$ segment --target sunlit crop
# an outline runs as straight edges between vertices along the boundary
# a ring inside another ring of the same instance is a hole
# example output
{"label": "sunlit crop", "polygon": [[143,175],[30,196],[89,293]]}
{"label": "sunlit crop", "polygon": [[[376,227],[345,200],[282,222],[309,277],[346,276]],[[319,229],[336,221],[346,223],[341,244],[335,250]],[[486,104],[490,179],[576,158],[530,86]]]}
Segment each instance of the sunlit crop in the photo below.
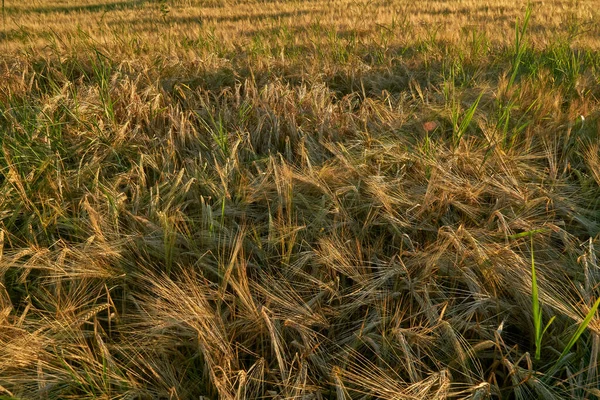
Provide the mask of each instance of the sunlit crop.
{"label": "sunlit crop", "polygon": [[600,11],[594,0],[544,2],[452,0],[426,1],[283,0],[279,1],[197,0],[145,1],[140,0],[4,1],[0,42],[0,399],[438,399],[594,399],[600,396],[598,362],[600,347],[598,238],[600,227]]}

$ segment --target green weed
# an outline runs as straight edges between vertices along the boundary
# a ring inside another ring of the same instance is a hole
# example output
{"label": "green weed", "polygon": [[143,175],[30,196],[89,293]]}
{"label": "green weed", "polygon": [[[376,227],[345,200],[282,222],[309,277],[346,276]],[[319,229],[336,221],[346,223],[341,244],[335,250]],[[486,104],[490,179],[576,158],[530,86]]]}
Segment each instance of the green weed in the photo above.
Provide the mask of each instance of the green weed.
{"label": "green weed", "polygon": [[535,359],[540,360],[541,355],[542,341],[543,337],[547,330],[554,320],[554,315],[543,328],[542,319],[542,311],[540,305],[535,265],[533,246],[533,231],[526,233],[530,236],[531,246],[531,264],[532,286],[532,310],[534,326],[535,340]]}

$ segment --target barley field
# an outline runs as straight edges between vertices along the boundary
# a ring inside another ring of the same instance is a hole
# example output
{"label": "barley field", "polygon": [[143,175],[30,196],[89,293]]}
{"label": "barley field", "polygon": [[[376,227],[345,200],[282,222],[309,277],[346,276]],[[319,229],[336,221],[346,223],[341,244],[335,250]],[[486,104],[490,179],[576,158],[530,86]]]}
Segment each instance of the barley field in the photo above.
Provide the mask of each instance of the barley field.
{"label": "barley field", "polygon": [[0,37],[0,399],[298,399],[302,400],[345,399],[600,399],[600,99],[600,8],[596,0],[263,0],[3,0]]}

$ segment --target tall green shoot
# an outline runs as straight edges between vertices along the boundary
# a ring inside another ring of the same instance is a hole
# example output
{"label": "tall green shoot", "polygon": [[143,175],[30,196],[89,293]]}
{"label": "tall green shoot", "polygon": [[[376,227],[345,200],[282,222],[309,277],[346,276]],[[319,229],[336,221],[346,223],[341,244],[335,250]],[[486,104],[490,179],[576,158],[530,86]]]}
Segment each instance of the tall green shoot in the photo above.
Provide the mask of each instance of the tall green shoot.
{"label": "tall green shoot", "polygon": [[558,365],[561,362],[581,336],[591,321],[600,305],[600,296],[594,304],[584,319],[580,324],[578,328],[571,338],[567,345],[561,354],[557,362]]}
{"label": "tall green shoot", "polygon": [[453,143],[455,149],[457,147],[461,139],[466,132],[472,121],[481,99],[484,93],[481,93],[471,106],[466,110],[459,124],[459,106],[455,104],[452,110],[453,132]]}
{"label": "tall green shoot", "polygon": [[93,73],[93,77],[97,80],[100,98],[105,116],[107,117],[109,121],[114,122],[115,120],[114,105],[114,101],[111,95],[110,79],[112,71],[111,60],[103,53],[94,47],[92,50],[95,54],[95,57],[90,57],[91,64]]}
{"label": "tall green shoot", "polygon": [[[541,344],[543,336],[556,317],[553,316],[542,330],[542,313],[539,298],[539,291],[537,283],[533,245],[533,234],[540,232],[542,230],[533,230],[525,233],[530,236],[531,244],[531,261],[532,283],[532,309],[534,326],[535,340],[535,359],[540,361],[541,355]],[[600,296],[591,308],[570,339],[556,362],[552,367],[546,377],[552,377],[559,367],[562,362],[575,344],[580,338],[592,320],[600,304]]]}
{"label": "tall green shoot", "polygon": [[498,120],[496,124],[497,128],[502,134],[505,147],[512,145],[511,141],[508,134],[509,124],[512,110],[516,107],[517,102],[510,93],[510,91],[514,84],[517,76],[519,72],[523,57],[527,50],[527,44],[526,35],[528,26],[532,11],[532,6],[528,4],[522,24],[520,26],[518,18],[515,24],[515,39],[513,55],[509,81],[506,86],[506,93],[509,98],[505,100],[499,100]]}
{"label": "tall green shoot", "polygon": [[543,336],[556,317],[553,316],[542,330],[542,313],[540,305],[538,288],[537,283],[533,245],[533,233],[536,231],[531,231],[529,234],[531,242],[531,262],[532,284],[532,309],[534,326],[535,340],[535,359],[540,361],[541,355],[541,344]]}
{"label": "tall green shoot", "polygon": [[515,24],[515,45],[511,76],[508,84],[508,88],[512,87],[519,71],[523,56],[527,49],[527,42],[525,37],[528,25],[531,15],[532,9],[531,5],[528,5],[523,22],[522,26],[519,26],[519,20]]}
{"label": "tall green shoot", "polygon": [[551,378],[556,372],[567,355],[586,329],[595,315],[597,310],[600,305],[600,297],[598,297],[594,304],[590,309],[583,320],[579,325],[577,329],[567,344],[556,362],[552,367],[548,373],[546,378]]}

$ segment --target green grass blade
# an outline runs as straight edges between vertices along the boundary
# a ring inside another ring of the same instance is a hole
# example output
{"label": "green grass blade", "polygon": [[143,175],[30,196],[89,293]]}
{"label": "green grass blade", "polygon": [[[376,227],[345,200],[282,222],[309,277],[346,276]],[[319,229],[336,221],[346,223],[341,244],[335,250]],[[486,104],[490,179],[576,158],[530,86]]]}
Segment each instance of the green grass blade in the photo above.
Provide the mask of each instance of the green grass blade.
{"label": "green grass blade", "polygon": [[456,147],[460,141],[460,140],[465,133],[471,123],[471,122],[478,107],[480,101],[484,93],[481,93],[472,105],[467,109],[461,122],[454,136],[454,146]]}
{"label": "green grass blade", "polygon": [[536,229],[511,235],[506,236],[510,239],[517,239],[529,236],[531,236],[538,233],[543,233],[547,232],[547,229]]}
{"label": "green grass blade", "polygon": [[510,79],[507,87],[512,87],[516,79],[520,66],[523,56],[526,50],[526,43],[524,42],[524,38],[526,33],[532,10],[530,4],[527,8],[523,24],[519,30],[518,21],[515,27],[515,51],[512,71]]}
{"label": "green grass blade", "polygon": [[579,339],[591,321],[595,314],[600,304],[600,296],[594,304],[588,313],[585,318],[580,324],[578,328],[571,338],[567,345],[561,354],[556,364],[557,367],[560,363],[569,352],[574,345]]}
{"label": "green grass blade", "polygon": [[537,284],[537,279],[536,275],[534,254],[533,245],[533,235],[530,235],[531,241],[531,263],[532,285],[532,309],[534,326],[535,340],[535,344],[536,348],[535,353],[535,359],[539,360],[541,356],[541,338],[542,340],[541,323],[541,312],[539,302],[539,296]]}
{"label": "green grass blade", "polygon": [[542,332],[542,338],[543,336],[546,332],[549,327],[553,322],[555,320],[556,316],[552,316],[548,323],[546,325],[543,331]]}

